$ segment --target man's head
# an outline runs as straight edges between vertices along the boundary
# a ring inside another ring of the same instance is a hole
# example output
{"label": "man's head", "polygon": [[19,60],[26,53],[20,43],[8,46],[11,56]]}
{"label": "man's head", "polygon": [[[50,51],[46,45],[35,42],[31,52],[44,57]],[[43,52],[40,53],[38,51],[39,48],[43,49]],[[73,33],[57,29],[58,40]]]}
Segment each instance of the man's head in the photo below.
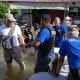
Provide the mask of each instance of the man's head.
{"label": "man's head", "polygon": [[51,21],[51,16],[48,14],[43,14],[41,17],[41,21],[40,21],[42,26],[49,26]]}
{"label": "man's head", "polygon": [[71,17],[67,16],[65,18],[66,21],[71,21]]}
{"label": "man's head", "polygon": [[72,19],[72,18],[68,16],[67,15],[64,19],[65,24],[67,27],[71,25],[72,25],[73,20]]}
{"label": "man's head", "polygon": [[54,23],[57,27],[58,26],[61,24],[61,20],[60,17],[55,17],[54,19]]}
{"label": "man's head", "polygon": [[6,23],[9,27],[12,26],[12,25],[16,20],[12,14],[10,13],[6,13],[5,16]]}
{"label": "man's head", "polygon": [[70,37],[78,37],[79,33],[79,30],[77,26],[73,25],[72,26],[68,26],[67,29],[67,36]]}

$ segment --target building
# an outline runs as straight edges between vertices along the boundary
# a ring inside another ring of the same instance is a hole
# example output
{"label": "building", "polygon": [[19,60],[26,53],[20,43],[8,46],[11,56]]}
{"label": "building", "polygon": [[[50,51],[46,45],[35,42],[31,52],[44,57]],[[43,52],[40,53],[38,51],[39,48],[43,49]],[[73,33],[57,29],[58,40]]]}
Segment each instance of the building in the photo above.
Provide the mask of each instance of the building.
{"label": "building", "polygon": [[22,14],[23,22],[27,21],[25,22],[30,23],[32,24],[37,21],[37,23],[39,19],[37,19],[37,16],[40,16],[42,14],[47,13],[51,15],[52,17],[52,21],[55,19],[53,18],[57,16],[61,17],[62,21],[64,18],[64,16],[68,15],[69,12],[70,14],[75,16],[75,20],[76,19],[80,18],[80,0],[1,0],[3,1],[7,1],[9,3],[10,7],[10,9],[18,9],[18,13],[21,17]]}

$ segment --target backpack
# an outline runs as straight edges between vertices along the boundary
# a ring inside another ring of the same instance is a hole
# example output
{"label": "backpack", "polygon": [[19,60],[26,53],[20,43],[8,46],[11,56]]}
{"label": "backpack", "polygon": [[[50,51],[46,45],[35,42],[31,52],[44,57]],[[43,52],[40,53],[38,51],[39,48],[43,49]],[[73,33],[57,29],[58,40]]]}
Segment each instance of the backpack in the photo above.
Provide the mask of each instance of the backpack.
{"label": "backpack", "polygon": [[25,40],[26,45],[27,43],[31,43],[33,40],[33,35],[31,31],[30,30],[26,30],[25,28],[24,33],[24,35],[28,36],[27,37]]}
{"label": "backpack", "polygon": [[12,49],[13,47],[13,39],[12,35],[15,29],[15,26],[13,26],[10,30],[7,37],[5,37],[2,41],[2,47],[5,49]]}

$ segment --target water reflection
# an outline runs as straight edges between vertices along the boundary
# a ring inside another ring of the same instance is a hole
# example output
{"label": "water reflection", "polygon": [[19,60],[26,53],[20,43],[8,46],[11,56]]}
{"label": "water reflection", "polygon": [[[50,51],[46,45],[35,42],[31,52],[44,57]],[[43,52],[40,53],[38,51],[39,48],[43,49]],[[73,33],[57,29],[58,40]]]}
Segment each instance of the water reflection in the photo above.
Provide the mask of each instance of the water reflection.
{"label": "water reflection", "polygon": [[26,80],[27,76],[26,77],[27,73],[26,71],[24,72],[19,72],[15,71],[15,72],[12,70],[8,71],[10,70],[8,70],[5,75],[6,75],[6,79],[4,80]]}
{"label": "water reflection", "polygon": [[[0,46],[0,80],[29,80],[29,78],[33,73],[34,68],[35,64],[35,57],[32,55],[26,55],[28,54],[23,55],[24,62],[26,65],[26,70],[24,72],[20,71],[19,65],[14,61],[13,60],[12,67],[14,67],[10,70],[7,70],[5,61],[4,61],[2,52],[2,48]],[[64,74],[63,71],[62,73]],[[59,79],[62,80],[64,79]],[[56,80],[57,80],[57,79],[56,78]]]}
{"label": "water reflection", "polygon": [[13,69],[11,69],[7,70],[5,60],[4,62],[3,56],[4,55],[0,54],[0,80],[28,80],[29,77],[33,72],[35,62],[33,61],[35,61],[34,57],[30,57],[26,55],[23,56],[24,61],[26,65],[26,70],[24,72],[20,71],[20,69],[18,65],[14,60],[12,64]]}

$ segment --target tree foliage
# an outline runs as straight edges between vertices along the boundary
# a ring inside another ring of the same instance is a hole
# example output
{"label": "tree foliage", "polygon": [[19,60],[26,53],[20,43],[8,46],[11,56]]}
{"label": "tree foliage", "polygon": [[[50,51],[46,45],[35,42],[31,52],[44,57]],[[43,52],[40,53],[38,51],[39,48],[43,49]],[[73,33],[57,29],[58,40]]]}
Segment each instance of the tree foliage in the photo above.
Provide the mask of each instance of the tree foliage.
{"label": "tree foliage", "polygon": [[16,9],[11,9],[10,11],[14,16],[15,18],[18,14],[18,10]]}
{"label": "tree foliage", "polygon": [[4,14],[8,12],[8,7],[9,7],[7,3],[4,3],[0,2],[0,18],[3,18]]}

